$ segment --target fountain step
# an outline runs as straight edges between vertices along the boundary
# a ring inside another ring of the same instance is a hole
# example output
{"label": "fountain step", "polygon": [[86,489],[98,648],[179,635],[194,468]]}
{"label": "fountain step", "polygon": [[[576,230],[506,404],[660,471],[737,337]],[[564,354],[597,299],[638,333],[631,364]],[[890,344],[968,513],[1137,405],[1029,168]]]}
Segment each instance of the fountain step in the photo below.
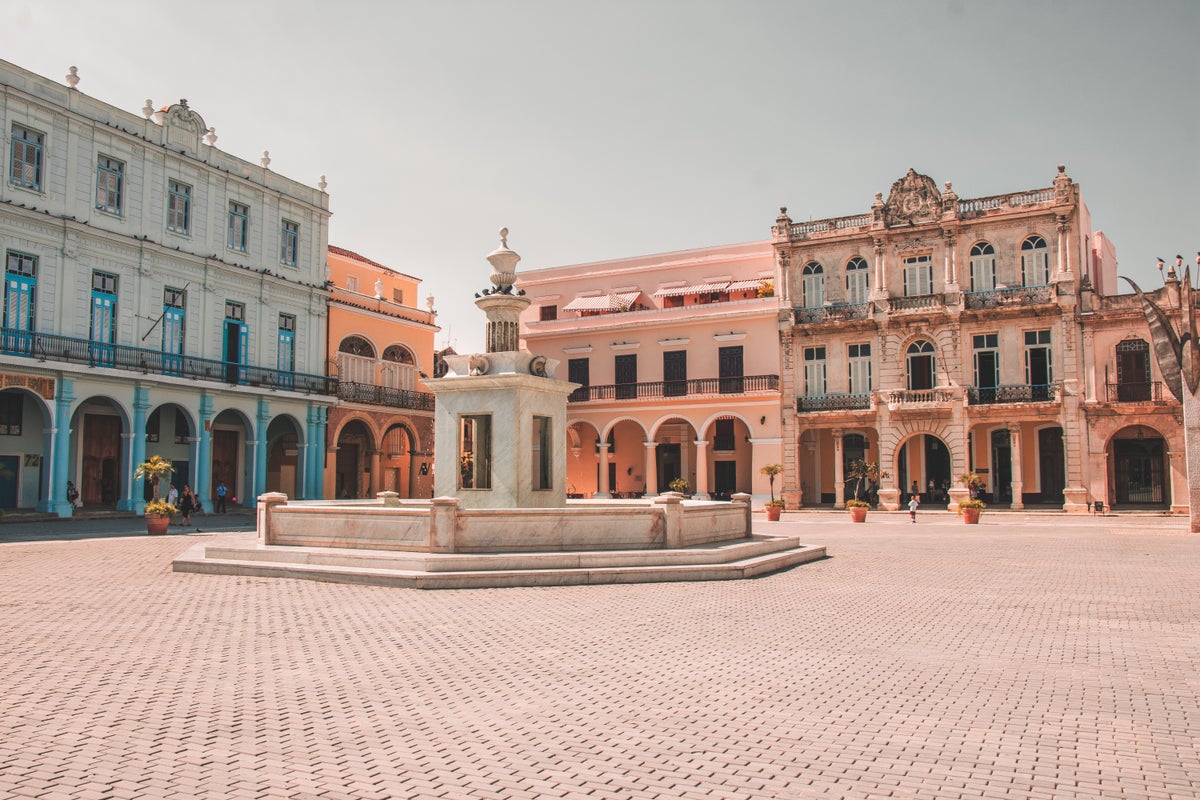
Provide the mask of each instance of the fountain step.
{"label": "fountain step", "polygon": [[801,544],[797,539],[782,537],[757,537],[677,550],[470,554],[389,553],[345,549],[257,546],[240,547],[197,545],[180,556],[173,564],[174,571],[213,574],[285,577],[324,581],[425,589],[717,580],[752,577],[825,557],[825,547]]}

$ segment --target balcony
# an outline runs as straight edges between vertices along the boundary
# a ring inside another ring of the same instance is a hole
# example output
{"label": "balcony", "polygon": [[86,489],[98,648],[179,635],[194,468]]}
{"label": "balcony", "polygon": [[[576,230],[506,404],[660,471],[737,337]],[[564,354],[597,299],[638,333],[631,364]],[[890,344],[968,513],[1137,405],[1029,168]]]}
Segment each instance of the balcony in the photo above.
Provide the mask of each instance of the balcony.
{"label": "balcony", "polygon": [[0,328],[0,353],[39,360],[76,364],[221,383],[300,392],[307,394],[333,395],[337,393],[337,378],[247,365],[116,344],[100,344],[90,340],[39,332]]}
{"label": "balcony", "polygon": [[431,393],[345,381],[339,381],[337,388],[338,399],[348,402],[434,412],[435,396]]}
{"label": "balcony", "polygon": [[914,390],[910,389],[905,389],[885,391],[880,393],[880,399],[885,402],[891,411],[924,410],[948,407],[958,395],[959,389],[950,387]]}
{"label": "balcony", "polygon": [[1053,402],[1059,400],[1058,391],[1058,384],[1048,384],[1044,385],[1021,385],[986,387],[968,387],[968,405],[986,405],[1033,402]]}
{"label": "balcony", "polygon": [[888,297],[889,312],[895,312],[937,310],[944,310],[944,294],[929,294],[922,295],[899,297]]}
{"label": "balcony", "polygon": [[869,410],[871,406],[871,394],[836,394],[796,397],[796,413],[802,413],[828,411],[840,411]]}
{"label": "balcony", "polygon": [[1111,403],[1144,402],[1158,401],[1162,400],[1162,381],[1146,382],[1105,384],[1107,401]]}
{"label": "balcony", "polygon": [[1027,306],[1054,302],[1055,294],[1054,286],[1037,286],[1035,287],[1019,287],[986,291],[964,293],[964,304],[966,309],[987,309],[1016,306]]}
{"label": "balcony", "polygon": [[873,303],[855,303],[853,304],[834,304],[823,306],[807,308],[793,308],[794,324],[798,325],[870,319],[872,311]]}
{"label": "balcony", "polygon": [[601,400],[632,400],[758,393],[779,390],[779,375],[750,376],[615,384],[580,387],[569,396],[569,402],[583,402]]}

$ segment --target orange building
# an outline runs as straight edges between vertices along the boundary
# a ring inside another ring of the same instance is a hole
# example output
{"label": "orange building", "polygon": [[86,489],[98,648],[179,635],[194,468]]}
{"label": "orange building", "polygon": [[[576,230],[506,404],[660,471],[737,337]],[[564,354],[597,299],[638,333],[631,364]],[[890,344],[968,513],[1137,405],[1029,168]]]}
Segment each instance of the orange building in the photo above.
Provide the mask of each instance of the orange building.
{"label": "orange building", "polygon": [[434,396],[424,387],[423,378],[433,373],[436,320],[432,297],[426,298],[426,310],[416,308],[421,280],[342,248],[328,247],[329,278],[331,285],[328,332],[329,374],[338,376],[339,404],[327,413],[324,498],[373,497],[380,491],[395,491],[402,497],[430,497],[433,485]]}

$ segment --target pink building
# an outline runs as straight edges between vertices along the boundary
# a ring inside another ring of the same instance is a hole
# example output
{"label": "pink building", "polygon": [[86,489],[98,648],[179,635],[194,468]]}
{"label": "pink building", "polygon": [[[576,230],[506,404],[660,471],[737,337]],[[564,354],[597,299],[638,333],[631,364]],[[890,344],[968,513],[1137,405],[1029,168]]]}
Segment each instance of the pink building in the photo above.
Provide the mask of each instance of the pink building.
{"label": "pink building", "polygon": [[780,371],[774,256],[771,242],[763,241],[522,272],[518,284],[534,302],[520,320],[525,348],[561,361],[557,376],[581,384],[568,402],[568,493],[577,497],[634,497],[666,491],[677,478],[688,482],[687,491],[701,497],[725,497],[735,492],[751,492],[759,502],[768,498],[769,486],[760,467],[782,461]]}

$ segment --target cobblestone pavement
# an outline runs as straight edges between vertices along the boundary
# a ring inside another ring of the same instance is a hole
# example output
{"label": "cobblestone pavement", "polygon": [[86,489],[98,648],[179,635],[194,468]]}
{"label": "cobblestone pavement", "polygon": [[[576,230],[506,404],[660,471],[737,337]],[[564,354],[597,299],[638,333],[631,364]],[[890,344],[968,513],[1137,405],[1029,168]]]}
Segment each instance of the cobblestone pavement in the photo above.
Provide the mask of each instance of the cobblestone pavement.
{"label": "cobblestone pavement", "polygon": [[[1197,798],[1200,786],[1200,536],[1185,534],[1183,521],[1151,517],[1071,518],[989,513],[972,529],[948,514],[922,511],[915,526],[903,515],[873,514],[867,525],[849,525],[840,513],[792,513],[760,530],[791,530],[830,549],[830,559],[751,581],[432,592],[170,572],[171,557],[197,542],[196,536],[23,539],[16,531],[0,531],[0,685],[0,796],[46,798],[520,798]],[[210,541],[245,541],[247,533],[224,533]]]}

